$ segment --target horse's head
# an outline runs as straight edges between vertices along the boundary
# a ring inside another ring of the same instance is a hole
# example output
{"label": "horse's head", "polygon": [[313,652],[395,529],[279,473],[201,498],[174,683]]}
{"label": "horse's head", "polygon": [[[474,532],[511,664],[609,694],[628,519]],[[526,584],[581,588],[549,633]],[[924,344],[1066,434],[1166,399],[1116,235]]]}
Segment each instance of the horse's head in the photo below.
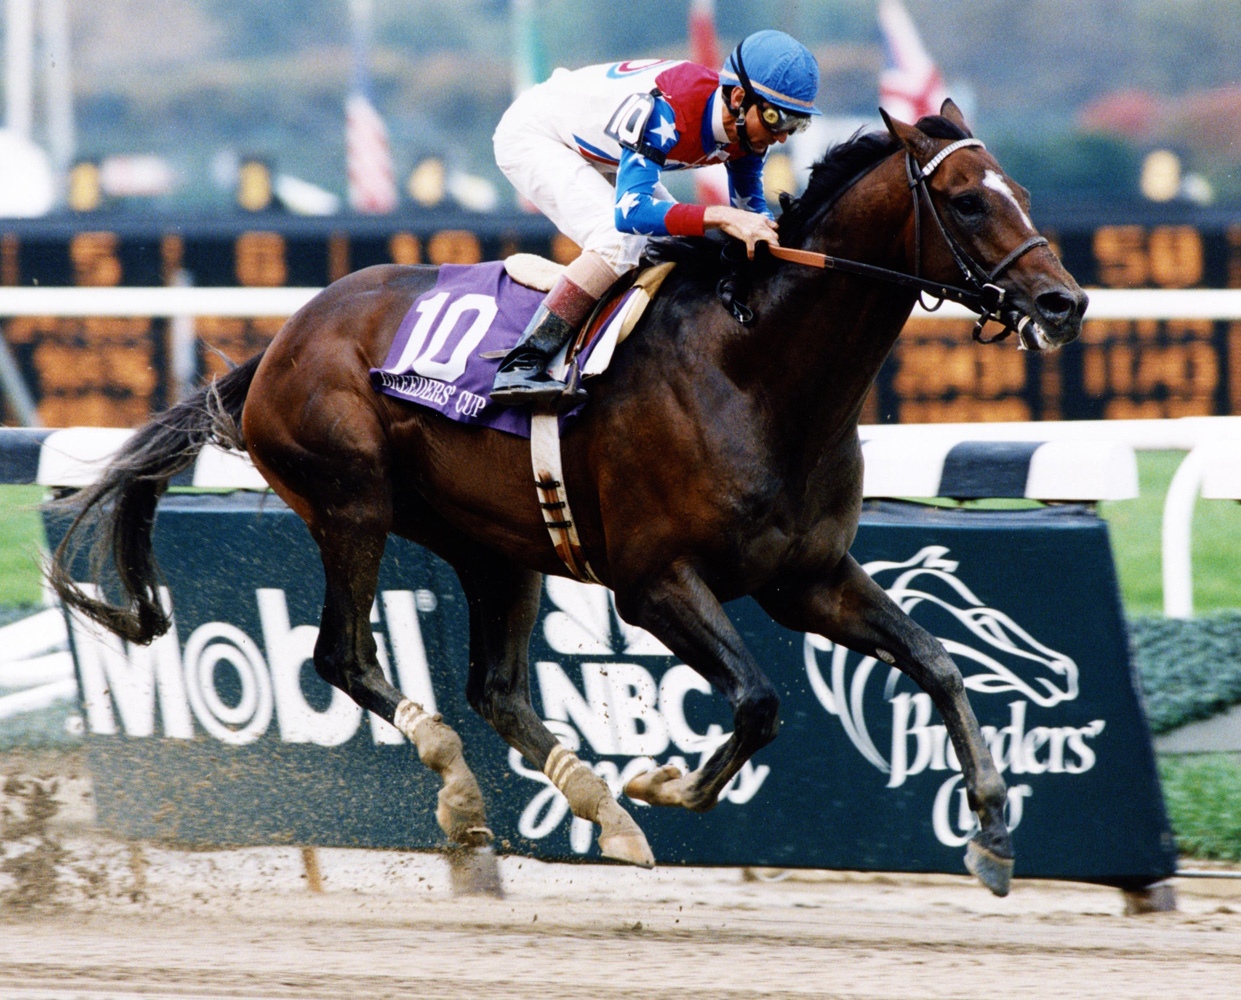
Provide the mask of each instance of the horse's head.
{"label": "horse's head", "polygon": [[[989,313],[1019,334],[1021,347],[1033,350],[1054,349],[1077,338],[1088,298],[1033,226],[1028,192],[1008,177],[998,163],[971,134],[957,106],[949,99],[941,108],[941,118],[961,132],[958,138],[936,138],[917,127],[883,116],[891,135],[905,148],[914,203],[913,259],[919,262],[923,276],[950,285],[997,286],[1003,297]],[[984,294],[998,297],[994,289]]]}

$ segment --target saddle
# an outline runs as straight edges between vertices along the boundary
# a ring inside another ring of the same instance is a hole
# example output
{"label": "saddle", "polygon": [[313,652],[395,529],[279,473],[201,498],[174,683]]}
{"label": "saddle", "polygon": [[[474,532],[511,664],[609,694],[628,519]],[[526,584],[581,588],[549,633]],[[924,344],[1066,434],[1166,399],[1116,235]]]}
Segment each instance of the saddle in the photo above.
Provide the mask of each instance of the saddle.
{"label": "saddle", "polygon": [[[587,359],[580,371],[581,376],[598,374],[606,370],[615,349],[633,330],[661,285],[674,266],[671,261],[637,269],[622,276],[602,298],[565,350],[563,355],[554,359],[551,367],[554,372],[567,371],[572,364],[590,348]],[[535,254],[519,253],[504,259],[505,271],[512,280],[532,289],[545,292],[549,291],[565,267]]]}

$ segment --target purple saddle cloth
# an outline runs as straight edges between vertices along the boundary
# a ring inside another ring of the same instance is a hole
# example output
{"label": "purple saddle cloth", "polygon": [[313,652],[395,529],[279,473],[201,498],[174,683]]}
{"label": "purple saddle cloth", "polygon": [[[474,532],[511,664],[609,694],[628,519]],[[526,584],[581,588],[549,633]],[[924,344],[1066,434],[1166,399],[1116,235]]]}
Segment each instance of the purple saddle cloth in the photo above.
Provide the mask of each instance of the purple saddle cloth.
{"label": "purple saddle cloth", "polygon": [[[434,410],[457,422],[488,427],[529,438],[530,434],[530,407],[501,407],[487,398],[503,356],[481,357],[512,349],[546,293],[513,282],[500,261],[473,265],[441,265],[435,286],[415,300],[400,324],[383,366],[369,370],[372,385],[378,391]],[[580,406],[561,416],[570,416],[581,410]]]}

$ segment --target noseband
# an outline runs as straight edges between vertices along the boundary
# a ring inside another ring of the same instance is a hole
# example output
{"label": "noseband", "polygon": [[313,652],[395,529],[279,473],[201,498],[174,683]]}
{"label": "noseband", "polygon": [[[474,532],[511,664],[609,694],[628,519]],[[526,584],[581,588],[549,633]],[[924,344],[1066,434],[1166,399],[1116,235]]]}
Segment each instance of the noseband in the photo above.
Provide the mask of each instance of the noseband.
{"label": "noseband", "polygon": [[[960,304],[980,315],[971,334],[979,343],[991,343],[1004,339],[1021,326],[1023,317],[1014,310],[1004,308],[1007,292],[995,281],[1029,250],[1048,245],[1048,239],[1036,235],[1024,241],[988,271],[978,264],[944,225],[934,206],[927,180],[946,158],[958,149],[972,146],[985,147],[981,140],[972,137],[955,141],[944,147],[923,167],[919,168],[911,152],[906,152],[906,172],[912,197],[915,232],[914,275],[816,252],[766,245],[768,252],[776,259],[873,278],[917,291],[920,302],[925,294],[938,301],[924,309],[934,312],[946,300]],[[921,220],[923,201],[965,279],[965,287],[934,282],[921,276]],[[746,326],[753,321],[753,311],[736,299],[734,275],[727,275],[718,283],[717,294],[739,322]],[[1003,323],[1003,329],[994,336],[984,338],[981,331],[993,319]],[[731,244],[725,248],[724,256],[732,265],[741,264],[730,255]]]}

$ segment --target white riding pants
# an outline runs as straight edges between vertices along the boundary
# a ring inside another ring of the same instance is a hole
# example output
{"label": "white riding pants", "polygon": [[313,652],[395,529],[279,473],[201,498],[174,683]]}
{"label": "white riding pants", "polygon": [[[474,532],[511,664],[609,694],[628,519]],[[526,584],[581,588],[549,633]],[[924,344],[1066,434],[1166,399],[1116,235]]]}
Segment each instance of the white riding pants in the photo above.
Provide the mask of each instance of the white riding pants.
{"label": "white riding pants", "polygon": [[[539,113],[543,103],[528,92],[517,99],[502,118],[493,136],[497,164],[518,192],[550,219],[560,231],[586,251],[593,251],[620,276],[635,267],[649,237],[618,232],[614,223],[616,168],[609,164],[597,164],[588,160],[541,124]],[[661,183],[656,185],[656,198],[674,200]]]}

